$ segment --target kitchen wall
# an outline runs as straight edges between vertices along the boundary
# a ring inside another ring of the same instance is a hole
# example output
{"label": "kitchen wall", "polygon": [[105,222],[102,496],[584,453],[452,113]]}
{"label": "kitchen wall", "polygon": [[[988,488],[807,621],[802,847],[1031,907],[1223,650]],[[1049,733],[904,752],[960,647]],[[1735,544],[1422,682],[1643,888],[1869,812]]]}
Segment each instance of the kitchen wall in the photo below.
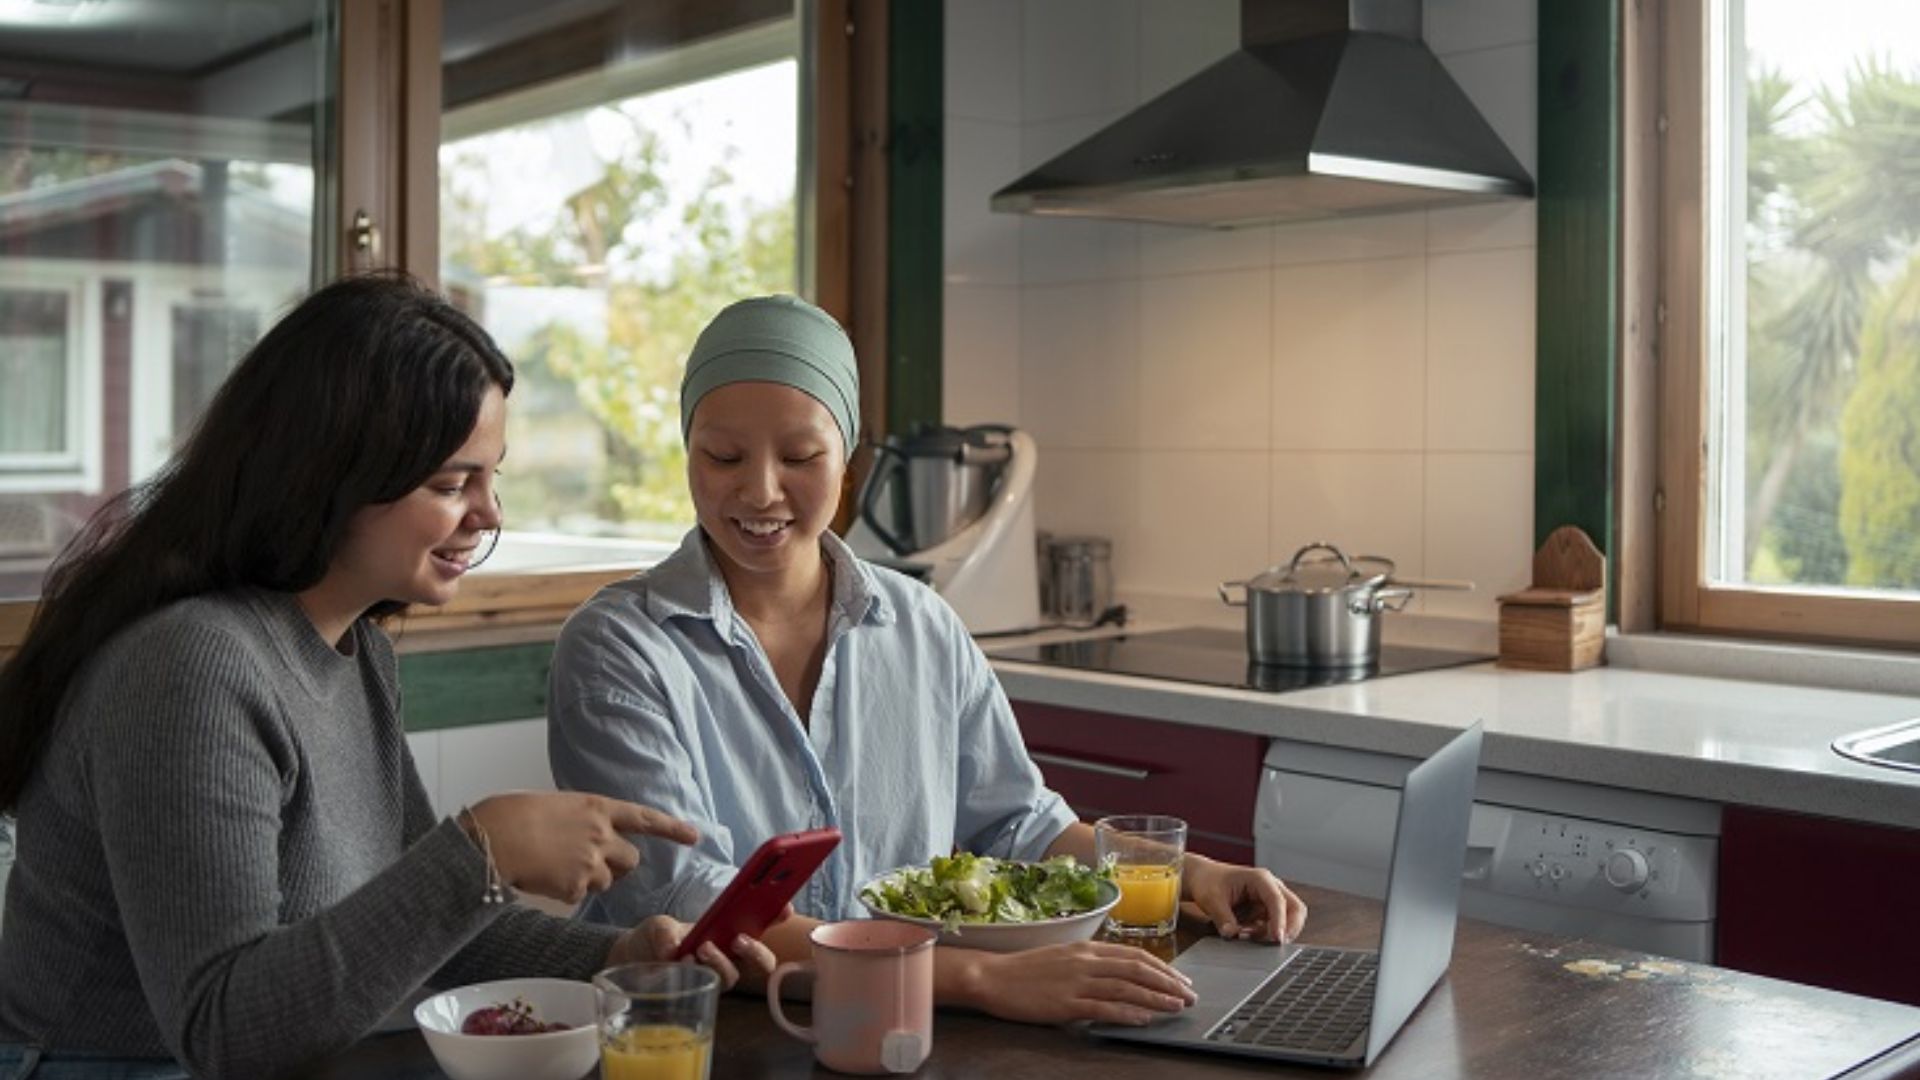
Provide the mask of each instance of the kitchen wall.
{"label": "kitchen wall", "polygon": [[[1211,598],[1216,582],[1248,576],[1316,538],[1398,559],[1403,574],[1473,579],[1478,592],[1426,594],[1417,610],[1440,616],[1493,619],[1495,595],[1525,585],[1532,538],[1535,207],[1529,202],[1227,231],[1032,218],[989,213],[990,192],[1235,47],[1239,6],[1232,0],[949,0],[946,6],[945,409],[947,422],[1011,421],[1033,432],[1042,450],[1036,508],[1041,529],[1113,537],[1115,577],[1123,599]],[[1531,172],[1536,172],[1536,0],[1427,0],[1425,39]]]}

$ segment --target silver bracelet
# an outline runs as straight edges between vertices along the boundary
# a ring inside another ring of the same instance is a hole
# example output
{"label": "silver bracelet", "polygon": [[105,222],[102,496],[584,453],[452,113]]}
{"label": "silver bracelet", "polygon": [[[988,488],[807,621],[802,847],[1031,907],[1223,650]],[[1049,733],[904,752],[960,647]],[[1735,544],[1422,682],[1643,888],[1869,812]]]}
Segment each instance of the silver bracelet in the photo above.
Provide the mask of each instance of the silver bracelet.
{"label": "silver bracelet", "polygon": [[474,816],[469,808],[462,808],[460,815],[465,821],[470,838],[476,838],[485,860],[486,883],[481,898],[483,904],[492,905],[505,904],[513,899],[512,890],[503,882],[491,849],[490,838]]}

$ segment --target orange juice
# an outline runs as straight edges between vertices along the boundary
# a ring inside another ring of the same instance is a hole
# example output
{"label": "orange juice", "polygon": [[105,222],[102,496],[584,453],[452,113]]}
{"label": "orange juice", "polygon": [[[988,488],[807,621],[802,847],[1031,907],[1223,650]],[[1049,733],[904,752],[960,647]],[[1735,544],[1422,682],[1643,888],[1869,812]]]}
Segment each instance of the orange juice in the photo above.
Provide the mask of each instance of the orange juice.
{"label": "orange juice", "polygon": [[602,1046],[602,1080],[707,1080],[711,1047],[711,1035],[702,1035],[688,1028],[667,1024],[637,1026],[604,1038]]}
{"label": "orange juice", "polygon": [[1177,867],[1164,865],[1118,864],[1114,867],[1114,879],[1121,892],[1120,900],[1110,912],[1110,917],[1115,924],[1127,927],[1158,927],[1175,921],[1181,877]]}

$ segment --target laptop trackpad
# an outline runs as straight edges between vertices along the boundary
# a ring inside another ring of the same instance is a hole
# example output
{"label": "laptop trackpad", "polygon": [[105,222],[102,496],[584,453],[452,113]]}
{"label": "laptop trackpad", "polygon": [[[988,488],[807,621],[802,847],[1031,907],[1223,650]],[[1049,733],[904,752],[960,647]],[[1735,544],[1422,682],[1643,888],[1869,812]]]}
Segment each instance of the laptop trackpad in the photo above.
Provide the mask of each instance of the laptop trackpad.
{"label": "laptop trackpad", "polygon": [[1123,1038],[1147,1036],[1156,1041],[1165,1038],[1200,1038],[1227,1016],[1297,950],[1293,947],[1235,941],[1214,937],[1202,939],[1177,957],[1173,966],[1192,979],[1198,1002],[1179,1014],[1153,1021],[1144,1028],[1099,1024],[1091,1029],[1097,1034]]}

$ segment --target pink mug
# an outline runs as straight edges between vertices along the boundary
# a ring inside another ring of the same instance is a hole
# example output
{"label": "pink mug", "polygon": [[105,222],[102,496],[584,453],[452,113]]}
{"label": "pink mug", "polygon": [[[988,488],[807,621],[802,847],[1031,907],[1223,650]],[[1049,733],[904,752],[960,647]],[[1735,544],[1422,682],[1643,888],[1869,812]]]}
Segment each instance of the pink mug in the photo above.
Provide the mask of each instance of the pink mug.
{"label": "pink mug", "polygon": [[[934,931],[902,922],[875,920],[823,924],[812,930],[813,960],[779,965],[767,983],[768,1006],[777,1025],[790,1034],[814,1045],[817,1061],[835,1071],[859,1074],[912,1073],[925,1061],[931,1050]],[[779,992],[785,977],[797,971],[814,972],[813,1027],[795,1026],[783,1013]]]}

